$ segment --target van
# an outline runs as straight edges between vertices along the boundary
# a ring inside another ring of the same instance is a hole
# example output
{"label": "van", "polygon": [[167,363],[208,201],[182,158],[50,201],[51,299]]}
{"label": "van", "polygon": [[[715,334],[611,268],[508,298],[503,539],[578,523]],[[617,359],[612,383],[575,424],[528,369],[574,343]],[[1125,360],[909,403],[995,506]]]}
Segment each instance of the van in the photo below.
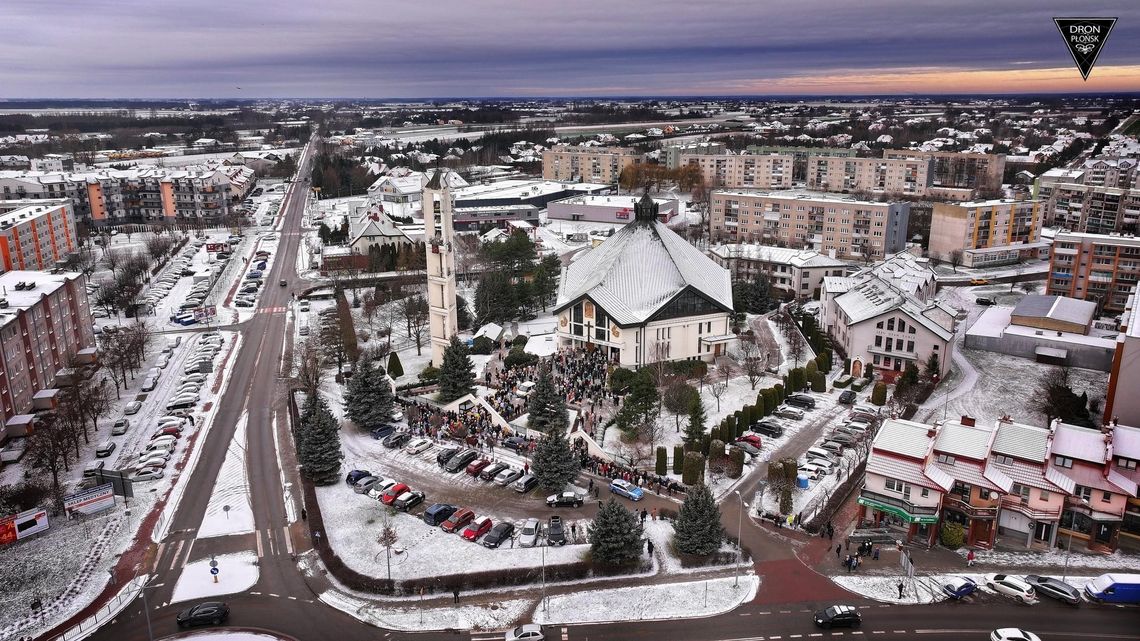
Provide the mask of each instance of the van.
{"label": "van", "polygon": [[423,521],[427,524],[434,527],[438,526],[452,516],[452,514],[458,510],[457,506],[441,503],[437,503],[426,509],[423,515]]}
{"label": "van", "polygon": [[1100,575],[1086,584],[1084,588],[1084,594],[1090,600],[1096,602],[1135,604],[1140,604],[1140,574],[1129,574],[1112,573]]}
{"label": "van", "polygon": [[527,474],[514,482],[512,486],[515,491],[521,493],[525,493],[534,489],[538,485],[538,480],[533,474]]}
{"label": "van", "polygon": [[95,452],[96,458],[106,458],[112,455],[117,446],[115,442],[107,441],[98,446]]}

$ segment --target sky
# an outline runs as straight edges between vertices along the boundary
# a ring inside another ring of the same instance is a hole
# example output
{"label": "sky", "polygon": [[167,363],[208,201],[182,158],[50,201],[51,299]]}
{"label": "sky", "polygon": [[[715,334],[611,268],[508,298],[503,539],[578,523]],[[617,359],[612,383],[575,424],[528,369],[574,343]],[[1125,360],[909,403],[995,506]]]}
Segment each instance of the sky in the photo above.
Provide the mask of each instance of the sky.
{"label": "sky", "polygon": [[[719,95],[1079,92],[1140,91],[1140,1],[1032,0],[531,0],[195,0],[3,0],[4,37],[0,39],[0,98],[167,98],[350,97],[371,98],[493,96]],[[1119,19],[1088,81],[1081,80],[1052,17],[1117,17]]]}

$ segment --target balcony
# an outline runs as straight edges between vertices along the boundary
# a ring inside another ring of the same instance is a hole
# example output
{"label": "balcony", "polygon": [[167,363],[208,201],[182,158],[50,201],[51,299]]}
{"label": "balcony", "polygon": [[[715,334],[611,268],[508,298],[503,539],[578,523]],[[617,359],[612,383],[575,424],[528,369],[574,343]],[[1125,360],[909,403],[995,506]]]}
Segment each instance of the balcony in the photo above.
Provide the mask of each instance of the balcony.
{"label": "balcony", "polygon": [[1061,511],[1061,507],[1051,510],[1042,510],[1034,509],[1028,506],[1028,502],[1021,495],[1004,495],[1001,499],[1001,507],[1004,509],[1010,509],[1020,513],[1034,520],[1055,520],[1059,519]]}
{"label": "balcony", "polygon": [[863,487],[858,498],[858,504],[892,514],[912,523],[933,524],[938,522],[938,511],[936,507],[919,506],[899,498],[872,492]]}
{"label": "balcony", "polygon": [[947,494],[944,498],[943,503],[943,507],[961,512],[971,518],[990,519],[997,519],[998,507],[982,507],[971,505],[968,501],[957,495],[953,494]]}

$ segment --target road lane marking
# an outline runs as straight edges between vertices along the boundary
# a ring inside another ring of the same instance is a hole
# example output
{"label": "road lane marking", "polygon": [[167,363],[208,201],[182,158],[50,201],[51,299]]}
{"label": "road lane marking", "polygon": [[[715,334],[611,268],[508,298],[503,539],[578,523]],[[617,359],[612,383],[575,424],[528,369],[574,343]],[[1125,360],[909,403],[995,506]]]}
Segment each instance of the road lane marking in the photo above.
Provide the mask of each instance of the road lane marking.
{"label": "road lane marking", "polygon": [[287,553],[291,555],[294,553],[290,535],[289,536],[288,526],[282,526],[283,537]]}
{"label": "road lane marking", "polygon": [[295,596],[291,596],[291,595],[287,597],[289,600],[297,600],[297,597]]}
{"label": "road lane marking", "polygon": [[276,551],[277,547],[274,542],[273,531],[272,529],[266,529],[266,536],[267,544],[269,551],[269,555],[275,555],[278,553]]}
{"label": "road lane marking", "polygon": [[250,591],[249,594],[259,596],[263,594],[260,592]]}
{"label": "road lane marking", "polygon": [[191,538],[188,547],[187,545],[187,550],[185,558],[182,565],[184,568],[186,564],[188,564],[191,557],[192,552],[196,539]]}
{"label": "road lane marking", "polygon": [[784,614],[788,614],[793,612],[790,610],[780,610],[779,613]]}
{"label": "road lane marking", "polygon": [[738,616],[752,616],[753,613],[747,612],[743,612],[745,613],[738,613]]}
{"label": "road lane marking", "polygon": [[263,549],[261,539],[261,531],[256,529],[255,533],[256,553],[258,558],[263,558]]}
{"label": "road lane marking", "polygon": [[796,639],[801,638],[804,636],[801,634],[793,634],[788,636],[790,637],[788,638],[792,638]]}
{"label": "road lane marking", "polygon": [[275,593],[268,593],[268,597],[269,596],[277,598],[280,598],[280,595]]}
{"label": "road lane marking", "polygon": [[169,571],[173,571],[177,565],[179,556],[182,548],[185,543],[185,540],[180,540],[177,546],[169,567]]}

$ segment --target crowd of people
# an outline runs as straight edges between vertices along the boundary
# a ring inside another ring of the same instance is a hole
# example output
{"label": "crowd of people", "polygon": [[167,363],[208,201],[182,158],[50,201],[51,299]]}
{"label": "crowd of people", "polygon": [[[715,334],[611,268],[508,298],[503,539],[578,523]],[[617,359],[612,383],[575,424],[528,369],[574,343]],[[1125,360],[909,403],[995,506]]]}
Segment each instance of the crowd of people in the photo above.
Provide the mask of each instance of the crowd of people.
{"label": "crowd of people", "polygon": [[636,485],[646,491],[653,491],[659,495],[663,494],[673,496],[685,493],[686,489],[684,485],[672,479],[649,472],[633,468],[616,462],[608,461],[594,455],[590,455],[584,442],[580,438],[572,444],[581,459],[582,468],[604,478],[613,479],[621,479]]}

